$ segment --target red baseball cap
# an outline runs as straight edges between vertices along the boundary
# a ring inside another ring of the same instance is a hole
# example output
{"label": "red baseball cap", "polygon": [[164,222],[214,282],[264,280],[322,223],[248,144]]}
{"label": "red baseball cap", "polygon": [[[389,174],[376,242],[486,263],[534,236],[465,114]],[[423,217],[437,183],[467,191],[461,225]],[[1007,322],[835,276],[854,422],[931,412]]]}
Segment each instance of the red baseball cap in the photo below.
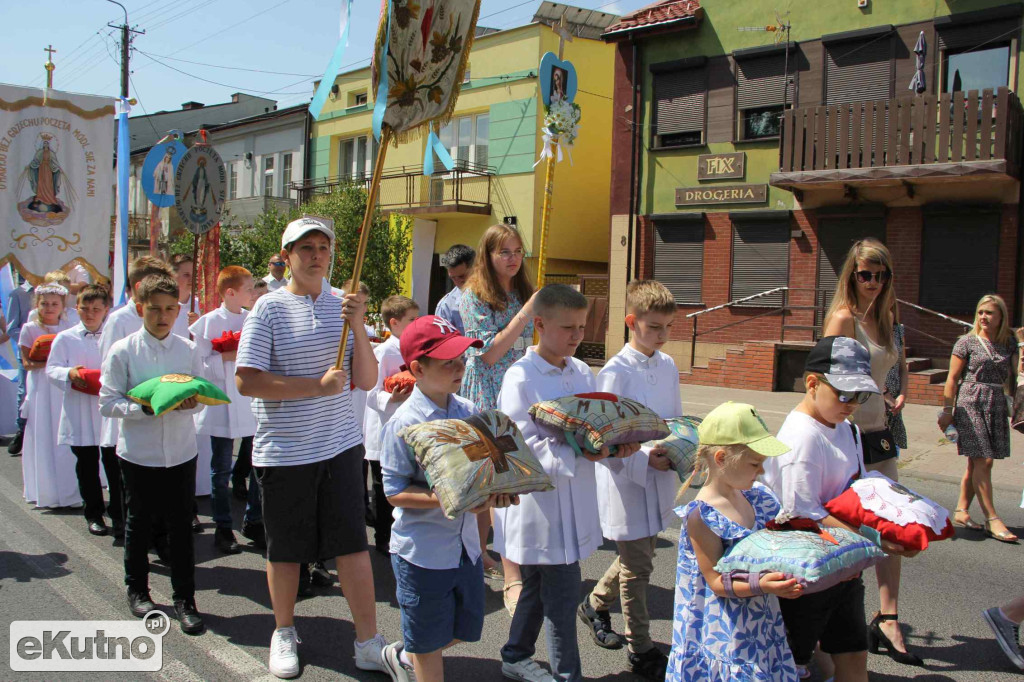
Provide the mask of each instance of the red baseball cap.
{"label": "red baseball cap", "polygon": [[426,315],[416,319],[406,327],[401,336],[400,343],[402,358],[407,367],[413,361],[425,356],[442,360],[448,360],[460,356],[470,347],[481,348],[483,344],[482,340],[468,338],[460,334],[457,328],[443,318],[432,315]]}

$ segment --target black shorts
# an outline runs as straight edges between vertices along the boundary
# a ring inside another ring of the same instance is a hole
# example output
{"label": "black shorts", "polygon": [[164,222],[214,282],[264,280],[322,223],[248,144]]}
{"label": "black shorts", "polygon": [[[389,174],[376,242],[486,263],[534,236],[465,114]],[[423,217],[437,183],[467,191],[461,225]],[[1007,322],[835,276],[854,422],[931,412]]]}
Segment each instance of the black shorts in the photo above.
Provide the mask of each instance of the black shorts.
{"label": "black shorts", "polygon": [[862,578],[858,577],[841,583],[821,592],[802,596],[795,599],[779,599],[780,606],[794,660],[799,665],[805,665],[810,662],[816,645],[820,643],[822,651],[831,655],[866,651],[868,646],[867,628],[864,609],[865,590]]}
{"label": "black shorts", "polygon": [[263,515],[267,544],[267,557],[270,562],[304,563],[367,551],[367,545],[363,503],[362,461],[364,454],[363,445],[357,445],[329,459],[314,463],[290,466],[254,467],[262,497]]}

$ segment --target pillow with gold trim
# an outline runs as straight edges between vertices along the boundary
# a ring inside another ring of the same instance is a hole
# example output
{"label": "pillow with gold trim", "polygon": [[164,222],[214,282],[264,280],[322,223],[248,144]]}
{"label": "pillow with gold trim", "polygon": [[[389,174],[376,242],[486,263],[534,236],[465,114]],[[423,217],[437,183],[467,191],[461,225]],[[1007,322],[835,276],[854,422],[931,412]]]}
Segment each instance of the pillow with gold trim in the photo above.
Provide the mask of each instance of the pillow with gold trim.
{"label": "pillow with gold trim", "polygon": [[404,427],[398,434],[413,451],[417,462],[424,470],[428,484],[434,492],[446,517],[452,519],[485,502],[490,495],[498,493],[515,494],[548,491],[554,489],[551,481],[529,448],[514,421],[500,411],[490,410],[464,419],[443,419]]}
{"label": "pillow with gold trim", "polygon": [[46,362],[50,353],[51,347],[56,335],[54,334],[43,334],[35,339],[28,353],[29,360],[36,362]]}
{"label": "pillow with gold trim", "polygon": [[194,396],[198,402],[207,405],[217,405],[230,403],[228,396],[218,387],[206,379],[185,374],[172,373],[150,379],[130,390],[127,395],[131,400],[151,408],[155,416],[160,416],[176,407],[186,399]]}
{"label": "pillow with gold trim", "polygon": [[638,443],[665,438],[671,434],[670,429],[656,413],[637,401],[603,392],[595,392],[569,396],[537,403],[530,407],[529,412],[535,421],[565,432],[567,441],[579,455],[582,448],[591,453],[598,453],[606,444],[614,452],[613,446],[624,443]]}

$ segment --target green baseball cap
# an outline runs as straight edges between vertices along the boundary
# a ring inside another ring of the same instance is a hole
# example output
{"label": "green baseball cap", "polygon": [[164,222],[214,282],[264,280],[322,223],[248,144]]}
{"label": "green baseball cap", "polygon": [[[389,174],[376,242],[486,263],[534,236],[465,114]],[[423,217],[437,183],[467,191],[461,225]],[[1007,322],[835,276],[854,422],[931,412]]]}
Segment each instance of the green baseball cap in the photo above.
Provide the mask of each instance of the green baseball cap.
{"label": "green baseball cap", "polygon": [[761,455],[767,457],[775,457],[788,452],[791,448],[772,436],[765,422],[752,405],[729,401],[717,407],[706,416],[698,428],[699,441],[701,445],[744,445]]}

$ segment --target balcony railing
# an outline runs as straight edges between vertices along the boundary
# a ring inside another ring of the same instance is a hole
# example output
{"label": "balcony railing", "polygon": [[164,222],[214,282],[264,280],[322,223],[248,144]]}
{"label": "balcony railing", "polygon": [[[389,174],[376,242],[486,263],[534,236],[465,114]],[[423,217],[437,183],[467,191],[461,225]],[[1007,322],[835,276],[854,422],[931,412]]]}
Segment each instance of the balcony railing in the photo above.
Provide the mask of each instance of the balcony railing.
{"label": "balcony railing", "polygon": [[[382,175],[379,193],[379,205],[382,210],[415,213],[461,212],[489,215],[491,211],[491,179],[494,173],[490,168],[458,161],[456,167],[450,172],[436,172],[432,178],[423,177],[421,166],[404,166],[385,169]],[[370,180],[368,175],[353,176],[338,176],[292,183],[290,188],[297,191],[300,205],[309,202],[316,194],[328,194],[343,186],[354,184],[368,187]]]}
{"label": "balcony railing", "polygon": [[[129,242],[145,242],[148,246],[150,238],[149,228],[151,219],[147,216],[130,214],[128,222],[128,234]],[[111,232],[111,242],[112,244],[114,230],[116,229],[116,216],[111,216],[110,220]]]}
{"label": "balcony railing", "polygon": [[1005,88],[992,90],[946,93],[792,109],[784,113],[780,155],[780,172],[771,174],[771,185],[798,188],[819,183],[885,179],[908,180],[930,177],[949,177],[1000,174],[1019,178],[1023,113],[1017,95]]}

